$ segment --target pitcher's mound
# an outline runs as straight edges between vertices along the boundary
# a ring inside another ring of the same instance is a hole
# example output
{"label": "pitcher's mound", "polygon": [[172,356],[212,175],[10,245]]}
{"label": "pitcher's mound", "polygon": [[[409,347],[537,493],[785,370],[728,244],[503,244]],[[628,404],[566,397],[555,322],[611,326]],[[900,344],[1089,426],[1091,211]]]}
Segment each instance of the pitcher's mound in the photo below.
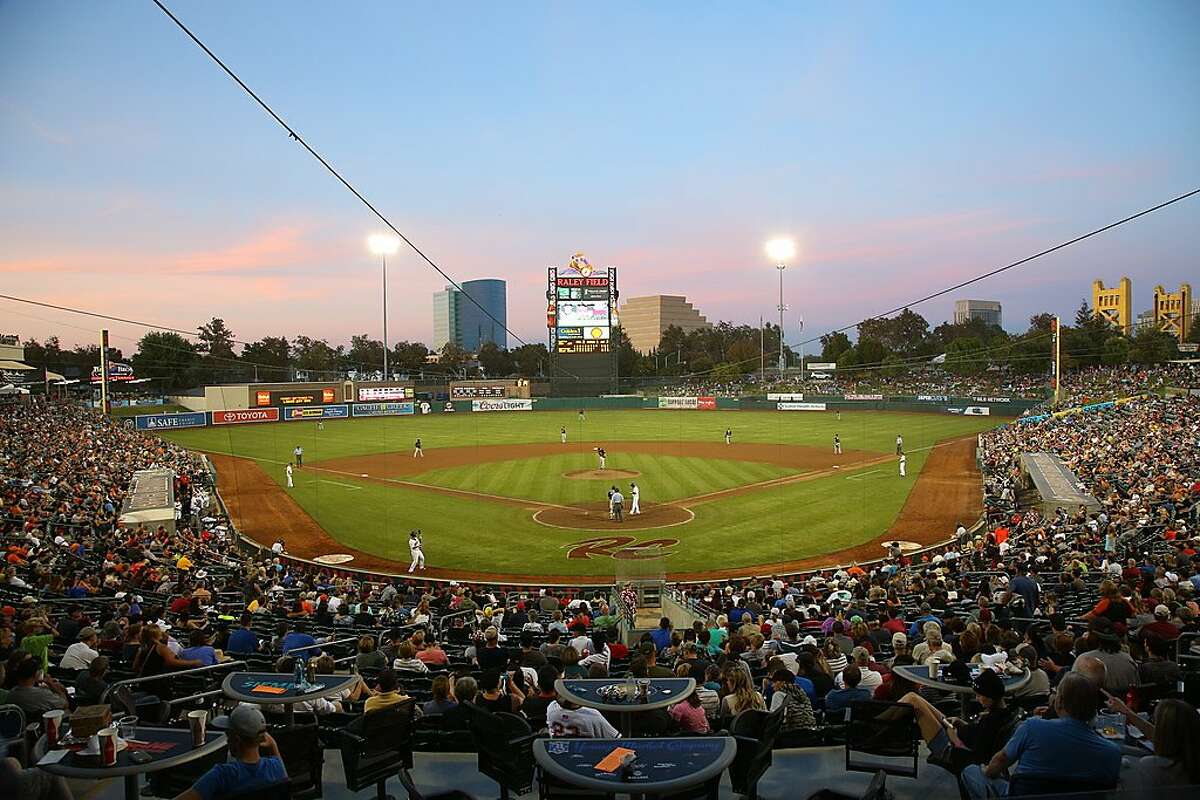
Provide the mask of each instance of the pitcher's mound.
{"label": "pitcher's mound", "polygon": [[625,530],[629,531],[671,527],[688,523],[694,519],[694,513],[685,507],[669,504],[657,504],[643,507],[641,515],[630,515],[626,505],[623,521],[609,520],[606,504],[602,502],[572,507],[552,507],[539,510],[532,516],[536,522],[551,527],[568,529],[611,532]]}
{"label": "pitcher's mound", "polygon": [[640,472],[632,470],[616,469],[587,469],[567,472],[563,474],[564,478],[579,480],[610,480],[630,478],[640,475]]}

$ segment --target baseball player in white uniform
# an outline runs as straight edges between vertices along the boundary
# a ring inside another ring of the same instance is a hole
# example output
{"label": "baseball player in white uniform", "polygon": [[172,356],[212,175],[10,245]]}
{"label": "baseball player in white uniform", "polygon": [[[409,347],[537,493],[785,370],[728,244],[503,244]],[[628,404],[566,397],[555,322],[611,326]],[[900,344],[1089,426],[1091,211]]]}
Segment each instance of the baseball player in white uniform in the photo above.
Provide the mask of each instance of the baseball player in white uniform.
{"label": "baseball player in white uniform", "polygon": [[425,567],[425,559],[422,548],[423,546],[420,529],[410,531],[409,545],[411,560],[410,566],[407,572],[411,573],[418,568],[423,570]]}
{"label": "baseball player in white uniform", "polygon": [[286,474],[287,484],[287,488],[294,488],[293,477],[293,465],[289,462],[286,466],[285,470]]}
{"label": "baseball player in white uniform", "polygon": [[630,487],[630,494],[631,500],[630,515],[640,515],[640,490],[636,483],[631,482]]}
{"label": "baseball player in white uniform", "polygon": [[907,457],[905,454],[901,453],[899,457],[899,477],[906,477],[906,463]]}
{"label": "baseball player in white uniform", "polygon": [[598,457],[600,471],[606,469],[606,450],[601,447],[596,447],[595,451]]}

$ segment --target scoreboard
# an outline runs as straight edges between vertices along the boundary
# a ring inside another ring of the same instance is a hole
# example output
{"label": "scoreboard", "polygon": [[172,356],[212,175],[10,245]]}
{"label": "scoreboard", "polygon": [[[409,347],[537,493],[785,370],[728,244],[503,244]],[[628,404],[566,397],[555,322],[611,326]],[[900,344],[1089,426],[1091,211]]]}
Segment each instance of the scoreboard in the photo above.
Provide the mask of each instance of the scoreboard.
{"label": "scoreboard", "polygon": [[547,316],[551,353],[580,354],[611,353],[611,331],[616,321],[617,296],[615,268],[594,269],[582,253],[576,253],[565,267],[548,267]]}

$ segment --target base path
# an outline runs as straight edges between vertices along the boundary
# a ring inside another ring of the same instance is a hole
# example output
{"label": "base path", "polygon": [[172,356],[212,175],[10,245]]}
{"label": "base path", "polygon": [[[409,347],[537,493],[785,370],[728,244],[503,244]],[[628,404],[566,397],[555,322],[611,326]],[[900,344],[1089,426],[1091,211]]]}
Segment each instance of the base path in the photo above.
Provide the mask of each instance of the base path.
{"label": "base path", "polygon": [[[982,511],[980,479],[975,460],[975,436],[937,444],[932,450],[904,506],[890,530],[855,547],[801,559],[738,568],[669,574],[671,580],[696,581],[803,571],[881,557],[881,543],[900,538],[926,545],[949,539],[959,521],[969,525]],[[248,537],[268,547],[276,538],[284,538],[289,554],[306,560],[333,553],[347,553],[355,557],[346,567],[383,573],[404,573],[408,563],[372,555],[334,540],[294,499],[253,460],[208,453],[218,472],[218,487],[236,527]],[[852,468],[881,457],[876,453],[846,451],[841,457],[825,456],[811,448],[764,445],[732,445],[678,442],[621,443],[620,448],[630,452],[649,452],[690,456],[719,457],[736,460],[761,461],[802,469],[829,470],[838,463]],[[478,454],[458,464],[494,460],[503,451],[505,459],[527,457],[513,451],[533,450],[538,455],[558,454],[570,445],[522,445],[454,448],[430,451],[424,464],[406,454],[391,453],[320,462],[324,472],[343,472],[356,478],[374,468],[371,478],[379,479],[387,475],[407,475],[453,464],[443,462],[439,456]],[[419,577],[467,581],[533,584],[593,585],[602,580],[594,576],[545,574],[529,575],[455,569],[428,568]],[[685,522],[682,516],[691,512],[673,504],[646,507],[646,529]],[[619,530],[620,523],[609,523],[602,509],[596,509],[600,530]],[[576,508],[563,512],[565,527],[580,528]],[[543,503],[507,500],[535,509]],[[557,514],[562,507],[550,507],[538,514]],[[637,523],[629,524],[627,530],[642,528],[640,517]],[[369,469],[358,469],[364,459],[370,460]],[[658,515],[680,514],[678,521]],[[619,454],[618,444],[605,445]],[[481,459],[479,451],[491,451]]]}

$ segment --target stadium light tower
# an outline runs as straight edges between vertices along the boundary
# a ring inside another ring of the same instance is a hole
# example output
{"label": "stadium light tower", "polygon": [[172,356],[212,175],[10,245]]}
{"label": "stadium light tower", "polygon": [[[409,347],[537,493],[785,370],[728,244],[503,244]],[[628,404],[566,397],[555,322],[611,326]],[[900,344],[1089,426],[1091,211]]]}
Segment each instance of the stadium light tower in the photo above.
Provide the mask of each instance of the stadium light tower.
{"label": "stadium light tower", "polygon": [[382,260],[382,289],[383,359],[383,377],[385,381],[389,379],[388,358],[389,343],[387,328],[387,285],[386,256],[395,254],[398,250],[400,243],[398,238],[389,234],[374,234],[368,237],[368,247],[372,254],[380,256]]}
{"label": "stadium light tower", "polygon": [[793,240],[786,238],[775,238],[766,243],[766,251],[769,257],[773,259],[779,272],[779,310],[780,349],[778,362],[781,379],[786,367],[786,361],[783,338],[784,324],[784,312],[788,309],[784,303],[783,284],[783,274],[788,260],[794,258],[796,249]]}

